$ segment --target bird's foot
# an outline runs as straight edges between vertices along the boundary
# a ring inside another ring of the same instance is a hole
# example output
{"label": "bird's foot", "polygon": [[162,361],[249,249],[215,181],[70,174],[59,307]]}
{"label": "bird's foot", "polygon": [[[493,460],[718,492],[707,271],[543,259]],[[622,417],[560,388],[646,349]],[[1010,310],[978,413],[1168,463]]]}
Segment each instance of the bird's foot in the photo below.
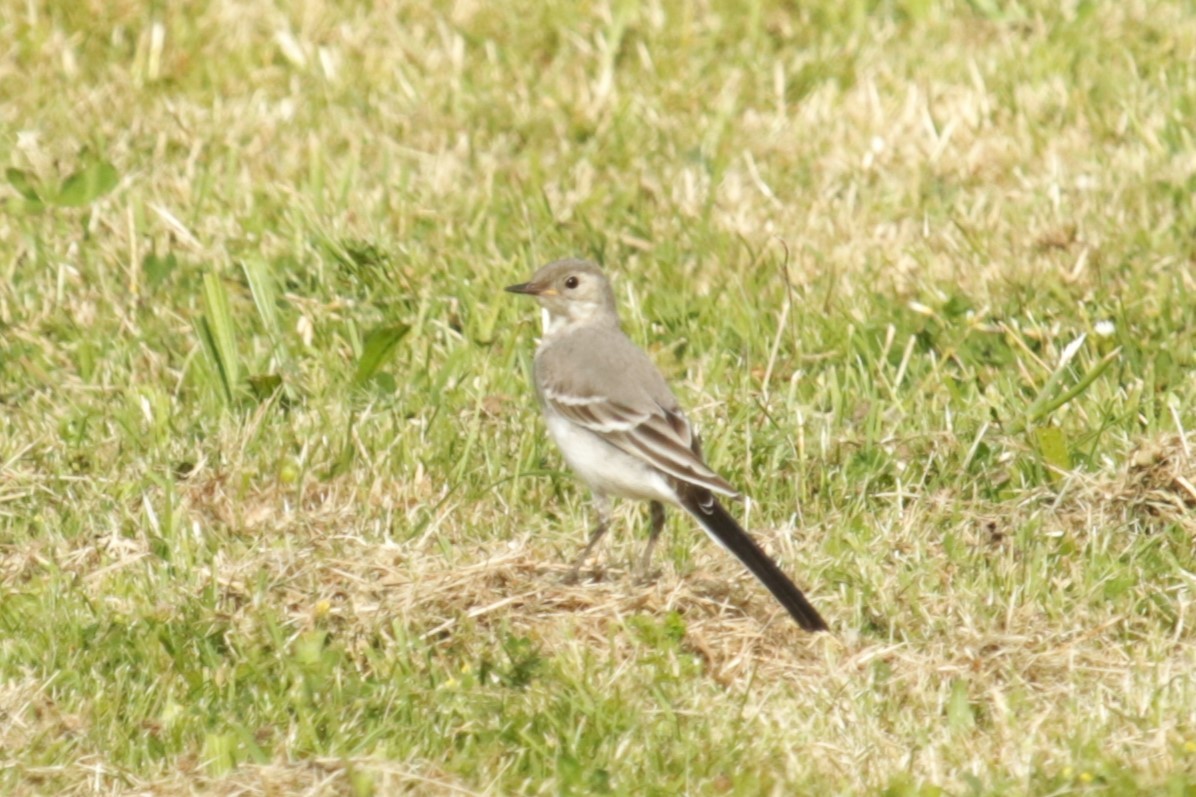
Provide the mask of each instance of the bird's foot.
{"label": "bird's foot", "polygon": [[655,583],[660,577],[662,573],[661,569],[655,569],[648,567],[642,567],[637,570],[634,579],[634,583],[641,586],[645,586]]}
{"label": "bird's foot", "polygon": [[585,581],[601,581],[603,578],[603,571],[601,567],[597,566],[583,570],[580,565],[572,566],[562,579],[562,583],[566,585],[572,586]]}

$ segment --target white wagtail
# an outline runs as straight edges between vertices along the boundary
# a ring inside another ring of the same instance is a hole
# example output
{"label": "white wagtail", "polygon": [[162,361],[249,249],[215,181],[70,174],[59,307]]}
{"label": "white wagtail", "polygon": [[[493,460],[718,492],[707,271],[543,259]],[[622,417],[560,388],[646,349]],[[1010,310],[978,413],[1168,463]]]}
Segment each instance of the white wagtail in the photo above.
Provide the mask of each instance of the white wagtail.
{"label": "white wagtail", "polygon": [[665,503],[687,510],[714,540],[735,555],[770,591],[805,631],[827,630],[826,623],[801,592],[723,507],[716,496],[739,497],[739,493],[703,462],[698,436],[656,366],[620,329],[614,296],[608,280],[597,264],[573,259],[552,262],[535,273],[530,281],[505,288],[510,292],[534,296],[542,307],[543,337],[534,356],[534,380],[549,430],[568,464],[592,490],[599,519],[573,569],[573,576],[609,527],[611,496],[650,501],[652,527],[642,561],[645,572],[664,523]]}

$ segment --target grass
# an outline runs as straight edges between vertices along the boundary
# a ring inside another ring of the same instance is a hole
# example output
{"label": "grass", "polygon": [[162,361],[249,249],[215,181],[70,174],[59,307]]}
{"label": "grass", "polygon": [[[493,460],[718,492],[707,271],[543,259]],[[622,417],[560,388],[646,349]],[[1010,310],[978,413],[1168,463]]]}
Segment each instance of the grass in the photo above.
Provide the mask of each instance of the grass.
{"label": "grass", "polygon": [[[68,4],[0,0],[0,161],[0,537],[0,790],[11,793],[505,793],[1196,794],[1196,647],[1193,636],[1196,259],[1196,22],[1187,3],[894,2],[493,4],[350,3]],[[527,377],[539,320],[531,306],[500,291],[545,261],[569,254],[597,258],[614,274],[628,332],[650,350],[703,430],[712,464],[754,499],[739,512],[818,604],[834,633],[803,636],[759,586],[680,518],[672,519],[649,585],[632,577],[645,519],[630,508],[584,584],[561,583],[587,525],[586,495],[567,476],[540,423]]]}

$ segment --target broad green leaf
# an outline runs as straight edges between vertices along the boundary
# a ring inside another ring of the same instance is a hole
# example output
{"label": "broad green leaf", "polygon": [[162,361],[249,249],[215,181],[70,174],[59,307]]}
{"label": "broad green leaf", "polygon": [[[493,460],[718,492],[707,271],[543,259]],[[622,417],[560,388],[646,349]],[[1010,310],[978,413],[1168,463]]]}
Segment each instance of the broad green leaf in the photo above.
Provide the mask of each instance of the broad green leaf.
{"label": "broad green leaf", "polygon": [[1035,430],[1036,441],[1039,452],[1045,461],[1052,469],[1052,478],[1058,478],[1058,471],[1066,471],[1071,469],[1071,462],[1066,437],[1060,429],[1053,427],[1041,427]]}
{"label": "broad green leaf", "polygon": [[31,202],[40,202],[41,198],[30,176],[24,171],[14,168],[8,168],[6,171],[6,176],[10,185],[27,200]]}
{"label": "broad green leaf", "polygon": [[22,198],[12,197],[8,197],[4,203],[4,210],[8,213],[13,215],[22,214],[31,214],[40,212],[45,209],[44,203],[39,200],[27,200]]}
{"label": "broad green leaf", "polygon": [[235,737],[232,733],[207,733],[204,738],[202,752],[206,767],[213,773],[219,775],[232,770],[238,762],[236,751],[237,744]]}
{"label": "broad green leaf", "polygon": [[356,385],[363,385],[372,378],[393,353],[397,345],[410,329],[408,325],[400,324],[374,329],[366,336],[353,380]]}
{"label": "broad green leaf", "polygon": [[971,730],[974,726],[975,722],[974,712],[968,694],[967,683],[961,679],[956,679],[951,686],[951,690],[946,710],[948,725],[952,730],[959,731]]}
{"label": "broad green leaf", "polygon": [[283,385],[283,381],[282,377],[276,374],[270,373],[268,374],[260,374],[249,377],[248,382],[250,389],[254,396],[259,402],[264,401],[272,397]]}
{"label": "broad green leaf", "polygon": [[299,634],[294,641],[292,648],[293,659],[303,667],[316,668],[321,664],[327,640],[327,632],[320,630],[310,630]]}
{"label": "broad green leaf", "polygon": [[114,166],[106,161],[95,160],[65,179],[53,201],[59,206],[72,207],[79,207],[90,203],[112,190],[118,184],[119,176]]}

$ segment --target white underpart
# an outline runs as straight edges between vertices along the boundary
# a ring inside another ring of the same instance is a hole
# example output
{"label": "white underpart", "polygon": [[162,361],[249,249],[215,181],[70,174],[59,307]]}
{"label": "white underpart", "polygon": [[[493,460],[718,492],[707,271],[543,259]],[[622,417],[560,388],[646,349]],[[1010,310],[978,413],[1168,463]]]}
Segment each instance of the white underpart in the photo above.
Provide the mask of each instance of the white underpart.
{"label": "white underpart", "polygon": [[557,414],[550,409],[545,412],[549,431],[570,468],[598,495],[662,502],[671,505],[678,505],[675,493],[662,473],[640,459],[624,452],[595,434]]}
{"label": "white underpart", "polygon": [[563,331],[576,322],[564,315],[553,315],[547,309],[542,307],[541,312],[542,325],[543,329],[542,341],[547,341]]}

